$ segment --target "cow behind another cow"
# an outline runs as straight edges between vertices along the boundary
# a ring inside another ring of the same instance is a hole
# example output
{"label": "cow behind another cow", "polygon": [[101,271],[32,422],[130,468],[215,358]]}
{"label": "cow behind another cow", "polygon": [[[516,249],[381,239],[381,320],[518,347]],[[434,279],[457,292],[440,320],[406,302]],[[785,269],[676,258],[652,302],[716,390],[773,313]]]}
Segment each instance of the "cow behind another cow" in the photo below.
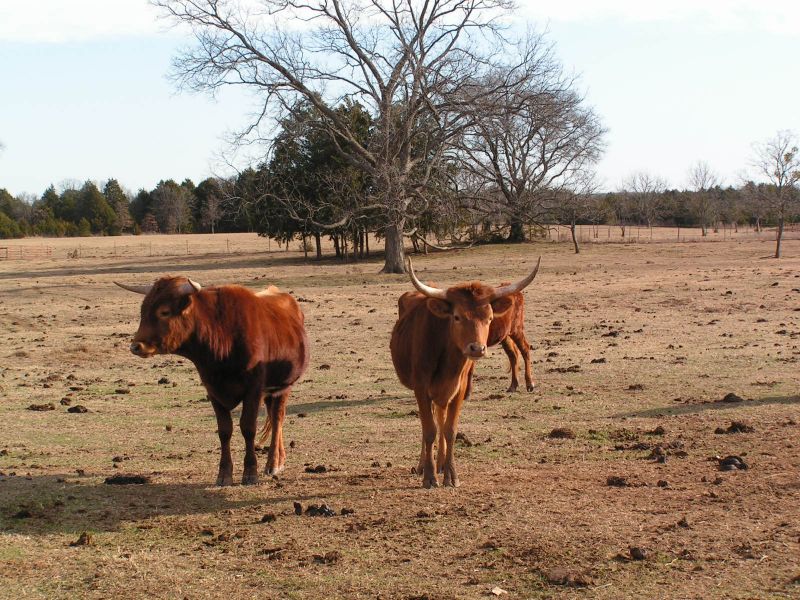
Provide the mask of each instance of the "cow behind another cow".
{"label": "cow behind another cow", "polygon": [[242,484],[254,484],[259,481],[255,445],[258,412],[263,398],[267,411],[267,422],[263,431],[272,433],[265,473],[272,475],[281,471],[285,462],[282,428],[287,400],[291,387],[307,368],[309,356],[303,313],[294,298],[272,287],[257,294],[241,286],[230,285],[205,288],[185,277],[163,277],[150,286],[116,285],[145,295],[141,308],[141,321],[130,349],[136,355],[144,358],[159,354],[175,354],[186,358],[194,364],[207,391],[217,419],[221,453],[217,485],[232,485],[233,472],[230,445],[233,427],[231,411],[241,403],[240,429],[246,444]]}
{"label": "cow behind another cow", "polygon": [[[532,373],[530,354],[531,347],[526,338],[524,331],[524,297],[521,291],[507,297],[513,302],[511,308],[502,315],[496,315],[491,324],[488,341],[488,346],[494,346],[500,342],[509,360],[511,375],[511,383],[507,391],[516,392],[519,383],[517,374],[519,359],[521,353],[524,364],[524,372],[527,391],[532,392],[535,386]],[[509,285],[508,283],[501,283],[501,287]]]}
{"label": "cow behind another cow", "polygon": [[[522,291],[535,277],[540,264],[524,279],[510,286],[502,286],[496,289],[478,282],[465,283],[445,289],[434,288],[419,281],[414,273],[411,261],[407,259],[408,272],[413,284],[419,292],[406,292],[398,299],[399,317],[393,329],[390,344],[392,359],[398,378],[403,385],[413,390],[418,404],[422,430],[422,445],[420,458],[415,471],[423,477],[423,487],[437,487],[436,471],[444,473],[444,485],[456,487],[458,483],[453,454],[454,444],[461,408],[470,395],[475,361],[485,356],[491,323],[495,316],[501,319],[513,306],[512,295]],[[433,461],[433,446],[438,433],[439,438],[436,468]]]}

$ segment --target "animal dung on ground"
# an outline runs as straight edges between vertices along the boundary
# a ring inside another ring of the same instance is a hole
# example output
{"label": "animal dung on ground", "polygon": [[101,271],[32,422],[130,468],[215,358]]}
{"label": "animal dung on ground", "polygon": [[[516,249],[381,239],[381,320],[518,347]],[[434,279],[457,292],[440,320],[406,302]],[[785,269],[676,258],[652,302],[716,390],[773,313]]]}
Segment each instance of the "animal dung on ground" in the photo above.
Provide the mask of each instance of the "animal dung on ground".
{"label": "animal dung on ground", "polygon": [[48,411],[55,410],[55,407],[53,403],[43,403],[41,404],[32,404],[27,407],[27,410],[36,411]]}
{"label": "animal dung on ground", "polygon": [[305,513],[308,516],[315,516],[332,517],[336,515],[335,511],[331,508],[325,503],[318,505],[311,504],[306,508]]}
{"label": "animal dung on ground", "polygon": [[719,470],[723,471],[746,470],[750,467],[748,465],[741,457],[735,456],[728,456],[719,460]]}
{"label": "animal dung on ground", "polygon": [[627,479],[621,476],[608,476],[606,484],[611,487],[626,487],[629,485]]}
{"label": "animal dung on ground", "polygon": [[105,479],[104,483],[110,485],[140,485],[149,483],[150,479],[148,476],[138,475],[114,475]]}
{"label": "animal dung on ground", "polygon": [[94,537],[92,533],[83,531],[80,535],[78,539],[68,544],[72,547],[83,546],[90,546],[94,545]]}
{"label": "animal dung on ground", "polygon": [[629,549],[630,556],[632,560],[639,561],[647,559],[647,552],[643,548],[632,546]]}
{"label": "animal dung on ground", "polygon": [[729,403],[742,402],[745,400],[736,394],[731,392],[725,395],[721,400],[721,402]]}
{"label": "animal dung on ground", "polygon": [[573,430],[563,427],[558,428],[554,428],[548,435],[549,438],[554,439],[575,439],[576,435]]}
{"label": "animal dung on ground", "polygon": [[69,413],[77,414],[76,413],[80,414],[89,412],[87,408],[85,406],[81,405],[76,405],[68,408],[67,411]]}
{"label": "animal dung on ground", "polygon": [[739,421],[732,421],[728,428],[719,427],[715,429],[715,434],[723,434],[746,433],[752,433],[756,430],[751,426]]}

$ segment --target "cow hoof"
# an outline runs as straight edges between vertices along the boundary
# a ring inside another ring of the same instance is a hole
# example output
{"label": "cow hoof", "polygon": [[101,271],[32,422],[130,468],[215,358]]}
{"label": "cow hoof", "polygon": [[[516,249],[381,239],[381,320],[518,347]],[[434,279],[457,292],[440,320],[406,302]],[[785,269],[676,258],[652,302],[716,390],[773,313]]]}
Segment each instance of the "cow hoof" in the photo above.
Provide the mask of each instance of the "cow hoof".
{"label": "cow hoof", "polygon": [[530,384],[528,385],[527,386],[527,391],[529,392],[533,392],[535,388],[535,384]]}
{"label": "cow hoof", "polygon": [[419,476],[423,476],[424,474],[424,467],[422,463],[419,464],[411,468],[411,473]]}
{"label": "cow hoof", "polygon": [[435,477],[431,477],[429,478],[425,478],[423,481],[423,487],[426,489],[435,488],[439,487],[438,481],[437,481]]}
{"label": "cow hoof", "polygon": [[451,487],[455,488],[459,487],[460,483],[457,477],[450,477],[448,473],[447,475],[445,475],[443,483],[444,487]]}
{"label": "cow hoof", "polygon": [[256,485],[259,483],[259,479],[258,474],[252,474],[248,475],[243,475],[241,483],[244,485]]}
{"label": "cow hoof", "polygon": [[276,466],[271,468],[269,467],[265,468],[265,469],[264,473],[269,476],[273,476],[277,475],[285,470],[285,466],[283,465],[279,465],[281,466]]}
{"label": "cow hoof", "polygon": [[511,384],[507,390],[507,393],[515,393],[517,390],[518,385],[513,384],[512,385]]}
{"label": "cow hoof", "polygon": [[229,474],[225,475],[220,474],[216,481],[216,486],[222,487],[229,486],[233,485],[232,475]]}

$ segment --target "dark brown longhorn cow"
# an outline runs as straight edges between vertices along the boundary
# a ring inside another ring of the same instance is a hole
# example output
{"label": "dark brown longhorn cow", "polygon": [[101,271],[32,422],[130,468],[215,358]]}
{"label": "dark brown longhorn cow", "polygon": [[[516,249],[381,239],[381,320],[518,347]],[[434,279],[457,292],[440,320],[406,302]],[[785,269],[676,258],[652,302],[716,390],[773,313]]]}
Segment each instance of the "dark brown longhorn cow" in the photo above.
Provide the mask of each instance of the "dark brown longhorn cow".
{"label": "dark brown longhorn cow", "polygon": [[[508,358],[511,374],[511,383],[507,391],[516,392],[519,382],[517,376],[520,353],[524,363],[524,373],[526,384],[526,389],[530,392],[534,390],[535,383],[532,376],[530,353],[531,348],[524,333],[524,297],[520,291],[507,297],[513,302],[511,308],[502,315],[495,315],[490,327],[488,342],[490,347],[500,343]],[[501,283],[502,287],[510,284]]]}
{"label": "dark brown longhorn cow", "polygon": [[116,283],[127,290],[145,294],[141,309],[141,321],[129,350],[136,355],[145,358],[158,354],[175,354],[186,358],[194,364],[207,391],[217,419],[221,451],[217,485],[232,485],[233,475],[230,442],[233,428],[231,411],[241,403],[240,429],[246,444],[242,484],[257,484],[258,474],[255,441],[259,408],[264,400],[268,414],[263,435],[272,432],[265,474],[276,474],[284,468],[286,454],[283,443],[282,428],[287,400],[292,386],[308,367],[309,354],[303,314],[295,299],[273,287],[257,293],[240,286],[230,285],[204,288],[186,277],[163,277],[150,286],[130,286]]}
{"label": "dark brown longhorn cow", "polygon": [[[444,473],[443,485],[456,487],[459,483],[454,462],[453,452],[459,417],[463,403],[470,395],[475,361],[485,356],[492,319],[505,315],[513,305],[511,296],[519,292],[532,282],[538,271],[540,260],[529,276],[514,284],[496,288],[477,282],[464,283],[445,289],[432,287],[420,282],[414,273],[411,260],[407,259],[408,272],[412,283],[419,292],[407,292],[399,298],[399,317],[392,332],[390,346],[393,363],[400,382],[415,392],[422,428],[422,446],[419,462],[415,471],[422,476],[424,488],[437,487],[436,472]],[[433,459],[433,446],[438,432],[439,437],[436,468]]]}

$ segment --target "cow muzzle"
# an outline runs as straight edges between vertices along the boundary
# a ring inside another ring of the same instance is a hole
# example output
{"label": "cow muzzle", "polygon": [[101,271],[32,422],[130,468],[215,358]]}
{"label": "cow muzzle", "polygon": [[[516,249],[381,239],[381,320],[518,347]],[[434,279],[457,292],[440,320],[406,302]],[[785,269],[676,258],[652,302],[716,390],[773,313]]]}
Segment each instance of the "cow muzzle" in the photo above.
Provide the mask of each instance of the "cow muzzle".
{"label": "cow muzzle", "polygon": [[135,355],[144,358],[146,358],[156,354],[156,349],[147,345],[140,341],[133,341],[130,346],[130,351]]}
{"label": "cow muzzle", "polygon": [[474,342],[467,345],[463,353],[469,358],[475,360],[482,358],[486,356],[487,345]]}

